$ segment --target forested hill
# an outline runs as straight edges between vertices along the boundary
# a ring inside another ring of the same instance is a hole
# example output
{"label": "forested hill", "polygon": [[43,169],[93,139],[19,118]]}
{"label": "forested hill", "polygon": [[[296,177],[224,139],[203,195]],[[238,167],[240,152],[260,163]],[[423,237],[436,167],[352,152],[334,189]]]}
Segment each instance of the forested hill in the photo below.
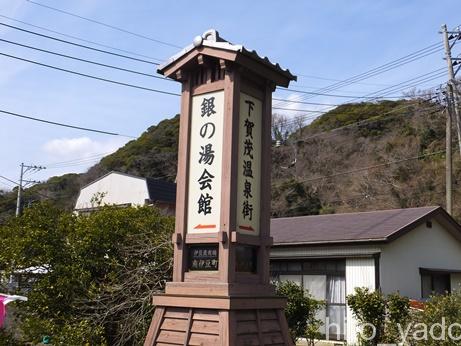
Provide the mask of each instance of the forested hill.
{"label": "forested hill", "polygon": [[[72,210],[81,187],[110,171],[115,170],[141,176],[152,177],[157,177],[171,181],[175,181],[177,159],[179,124],[179,116],[175,116],[147,129],[138,139],[131,141],[114,153],[103,158],[100,162],[89,169],[85,174],[68,174],[51,178],[45,183],[36,185],[24,191],[24,206],[39,200],[47,200],[60,207]],[[8,214],[14,213],[17,193],[13,193],[0,193],[0,221]]]}
{"label": "forested hill", "polygon": [[[287,120],[277,115],[273,128],[274,137],[279,145],[273,145],[272,194],[273,216],[287,216],[421,206],[426,205],[444,205],[445,156],[444,152],[445,118],[438,105],[420,99],[408,100],[350,104],[341,106],[323,115],[307,126],[302,126],[302,122]],[[113,154],[107,156],[85,174],[69,174],[49,179],[46,183],[34,186],[26,191],[26,202],[47,199],[64,208],[72,208],[80,187],[108,171],[115,170],[142,176],[159,177],[171,181],[175,180],[179,121],[177,116],[151,127],[139,138],[130,142]],[[461,166],[458,151],[454,150],[454,213],[458,218],[461,214],[460,193],[458,189],[458,179]],[[14,193],[0,194],[0,210],[4,213],[14,209]]]}

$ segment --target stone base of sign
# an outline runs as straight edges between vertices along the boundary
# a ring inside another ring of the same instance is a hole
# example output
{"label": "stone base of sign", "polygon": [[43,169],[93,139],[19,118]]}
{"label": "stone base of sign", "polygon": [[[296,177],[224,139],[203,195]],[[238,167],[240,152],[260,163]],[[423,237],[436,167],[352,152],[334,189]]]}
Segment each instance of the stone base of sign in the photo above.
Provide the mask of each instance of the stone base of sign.
{"label": "stone base of sign", "polygon": [[239,296],[233,297],[217,296],[165,294],[154,296],[153,302],[156,307],[155,311],[144,346],[189,345],[216,346],[259,345],[272,346],[293,345],[289,335],[288,328],[284,313],[286,302],[284,298],[273,296]]}

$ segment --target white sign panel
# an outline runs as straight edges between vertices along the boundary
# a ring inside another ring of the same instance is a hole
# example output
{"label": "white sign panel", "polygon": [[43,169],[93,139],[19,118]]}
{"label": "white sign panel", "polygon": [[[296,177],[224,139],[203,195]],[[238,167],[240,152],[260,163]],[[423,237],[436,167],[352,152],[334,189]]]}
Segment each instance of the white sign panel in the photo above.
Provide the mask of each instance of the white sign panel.
{"label": "white sign panel", "polygon": [[[258,235],[260,224],[260,200],[261,178],[261,138],[262,116],[262,102],[258,99],[241,92],[240,97],[239,132],[238,172],[237,199],[237,226],[238,232],[246,234]],[[270,175],[270,172],[265,173]]]}
{"label": "white sign panel", "polygon": [[224,103],[224,91],[193,96],[192,103],[190,143],[190,156],[188,198],[188,212],[187,233],[203,233],[218,232],[220,223],[221,186],[223,127]]}

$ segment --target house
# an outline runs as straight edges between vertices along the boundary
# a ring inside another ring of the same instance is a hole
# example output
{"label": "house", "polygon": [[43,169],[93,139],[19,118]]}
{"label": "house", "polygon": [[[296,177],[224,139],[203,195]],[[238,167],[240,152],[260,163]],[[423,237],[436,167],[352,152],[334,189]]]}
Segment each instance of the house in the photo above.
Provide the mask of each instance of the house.
{"label": "house", "polygon": [[274,243],[271,253],[271,274],[275,280],[288,280],[296,282],[311,292],[315,298],[325,300],[327,304],[325,309],[318,316],[327,322],[322,332],[329,335],[330,340],[342,339],[352,344],[356,343],[357,324],[346,304],[346,296],[353,293],[355,287],[367,287],[372,290],[379,289],[385,294],[397,292],[412,299],[423,300],[433,293],[449,292],[460,287],[461,281],[461,226],[440,206],[353,213],[271,219],[271,233]]}
{"label": "house", "polygon": [[168,214],[174,214],[176,198],[176,184],[157,179],[140,177],[119,172],[112,171],[83,187],[80,191],[74,210],[78,213],[87,213],[92,211],[102,205],[113,205],[122,207],[127,206],[140,206],[153,204],[165,211]]}

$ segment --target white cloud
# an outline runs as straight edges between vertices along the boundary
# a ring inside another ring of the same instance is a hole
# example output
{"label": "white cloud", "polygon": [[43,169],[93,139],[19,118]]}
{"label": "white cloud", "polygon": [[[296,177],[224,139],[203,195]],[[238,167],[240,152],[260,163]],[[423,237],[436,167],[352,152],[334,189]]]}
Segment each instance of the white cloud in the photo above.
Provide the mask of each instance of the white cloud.
{"label": "white cloud", "polygon": [[48,154],[51,160],[77,160],[90,158],[100,154],[106,154],[111,153],[118,149],[121,146],[126,143],[127,139],[111,139],[107,141],[100,141],[94,140],[88,137],[79,137],[75,138],[61,138],[53,139],[45,143],[42,147],[43,151]]}

